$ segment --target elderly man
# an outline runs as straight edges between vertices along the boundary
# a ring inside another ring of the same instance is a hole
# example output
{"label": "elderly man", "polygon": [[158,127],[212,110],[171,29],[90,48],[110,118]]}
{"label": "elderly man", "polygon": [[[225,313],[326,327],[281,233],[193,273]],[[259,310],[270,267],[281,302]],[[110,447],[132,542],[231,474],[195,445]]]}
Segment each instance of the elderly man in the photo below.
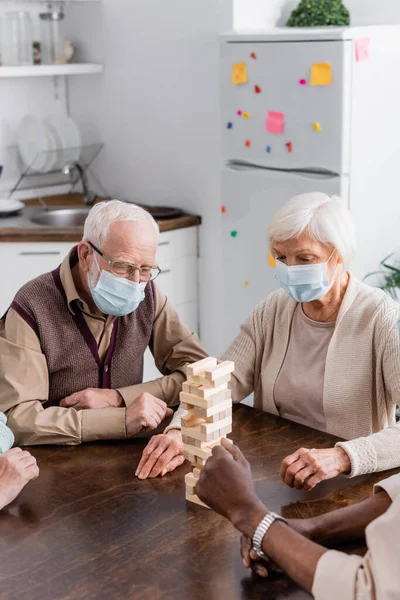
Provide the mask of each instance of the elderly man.
{"label": "elderly man", "polygon": [[[319,600],[394,600],[400,598],[400,539],[397,533],[400,522],[400,474],[381,482],[375,489],[376,494],[363,502],[312,519],[283,521],[281,517],[271,512],[256,495],[248,462],[238,448],[223,440],[223,447],[215,447],[196,486],[197,495],[217,512],[228,518],[242,534],[242,555],[245,566],[252,567],[261,576],[268,575],[264,559],[270,559],[282,569],[295,581]],[[328,545],[364,536],[365,532],[368,550],[364,558],[328,549],[318,544]]]}
{"label": "elderly man", "polygon": [[[154,281],[160,270],[155,263],[159,231],[156,223],[148,213],[138,206],[114,200],[97,204],[90,212],[85,224],[83,240],[69,254],[58,269],[30,281],[16,295],[7,313],[0,322],[0,409],[6,413],[17,442],[22,445],[41,444],[75,444],[95,440],[130,438],[141,431],[156,429],[173,411],[166,406],[178,403],[181,382],[185,379],[182,369],[186,363],[196,361],[206,356],[196,335],[191,333],[180,321],[175,311]],[[177,441],[176,448],[169,438],[180,437],[179,432],[169,431],[165,442],[166,454],[157,464],[157,474],[171,470],[183,462]],[[157,366],[164,377],[149,383],[142,383],[144,353],[149,345]]]}

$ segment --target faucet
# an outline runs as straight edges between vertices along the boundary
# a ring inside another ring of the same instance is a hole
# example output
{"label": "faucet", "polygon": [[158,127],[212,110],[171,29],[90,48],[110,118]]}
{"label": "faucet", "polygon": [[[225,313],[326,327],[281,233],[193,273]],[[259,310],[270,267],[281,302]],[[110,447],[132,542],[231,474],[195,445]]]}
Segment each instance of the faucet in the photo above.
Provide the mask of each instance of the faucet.
{"label": "faucet", "polygon": [[80,179],[82,183],[82,193],[85,206],[86,205],[92,205],[97,198],[97,194],[94,192],[89,190],[89,184],[87,175],[85,170],[80,163],[76,162],[68,162],[63,166],[62,171],[63,175],[68,175],[75,169],[78,171]]}

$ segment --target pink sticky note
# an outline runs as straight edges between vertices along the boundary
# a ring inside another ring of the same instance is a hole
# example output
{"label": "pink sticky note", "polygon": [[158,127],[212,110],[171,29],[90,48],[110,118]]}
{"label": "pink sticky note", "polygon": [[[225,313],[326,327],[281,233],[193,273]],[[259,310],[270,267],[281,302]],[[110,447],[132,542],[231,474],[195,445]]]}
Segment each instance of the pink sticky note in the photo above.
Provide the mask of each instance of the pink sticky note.
{"label": "pink sticky note", "polygon": [[355,41],[355,43],[356,61],[359,62],[367,60],[369,60],[369,38],[362,38],[364,39],[359,39]]}
{"label": "pink sticky note", "polygon": [[284,123],[285,117],[284,113],[272,111],[269,111],[267,116],[266,125],[266,131],[276,134],[284,134]]}
{"label": "pink sticky note", "polygon": [[300,79],[299,82],[300,85],[306,85],[307,81],[304,79]]}

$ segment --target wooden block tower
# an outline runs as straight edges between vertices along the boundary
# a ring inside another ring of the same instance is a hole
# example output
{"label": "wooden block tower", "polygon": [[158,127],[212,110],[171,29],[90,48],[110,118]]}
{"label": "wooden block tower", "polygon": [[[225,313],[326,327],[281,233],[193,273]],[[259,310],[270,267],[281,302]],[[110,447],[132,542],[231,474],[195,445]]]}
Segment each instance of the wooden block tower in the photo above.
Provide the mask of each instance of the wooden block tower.
{"label": "wooden block tower", "polygon": [[232,401],[228,383],[234,370],[234,362],[227,361],[217,364],[217,359],[209,357],[187,367],[187,382],[183,383],[180,399],[182,408],[188,411],[187,416],[182,418],[181,431],[185,458],[192,463],[193,471],[185,476],[187,500],[206,507],[195,494],[195,485],[207,460],[211,455],[213,446],[220,445],[222,438],[227,436],[232,430]]}

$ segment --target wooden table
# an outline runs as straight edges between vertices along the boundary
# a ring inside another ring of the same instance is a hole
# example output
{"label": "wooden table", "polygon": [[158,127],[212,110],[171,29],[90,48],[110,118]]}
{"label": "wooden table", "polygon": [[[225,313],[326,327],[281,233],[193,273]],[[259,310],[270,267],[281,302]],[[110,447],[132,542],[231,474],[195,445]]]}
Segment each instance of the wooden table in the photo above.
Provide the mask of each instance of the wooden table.
{"label": "wooden table", "polygon": [[[40,466],[40,477],[26,487],[20,496],[0,517],[0,596],[1,600],[116,599],[180,600],[301,599],[310,597],[285,577],[265,581],[251,576],[242,565],[239,554],[238,534],[226,520],[206,509],[186,504],[184,497],[184,474],[190,469],[186,465],[162,479],[139,481],[133,476],[145,442],[136,440],[128,442],[95,443],[74,447],[39,447],[31,449]],[[348,480],[341,478],[322,484],[310,493],[298,492],[287,487],[279,478],[280,460],[299,447],[330,447],[336,439],[330,436],[241,405],[235,409],[233,438],[250,460],[258,493],[270,508],[289,516],[311,516],[340,507],[370,495],[373,483],[387,477],[388,473]]]}

